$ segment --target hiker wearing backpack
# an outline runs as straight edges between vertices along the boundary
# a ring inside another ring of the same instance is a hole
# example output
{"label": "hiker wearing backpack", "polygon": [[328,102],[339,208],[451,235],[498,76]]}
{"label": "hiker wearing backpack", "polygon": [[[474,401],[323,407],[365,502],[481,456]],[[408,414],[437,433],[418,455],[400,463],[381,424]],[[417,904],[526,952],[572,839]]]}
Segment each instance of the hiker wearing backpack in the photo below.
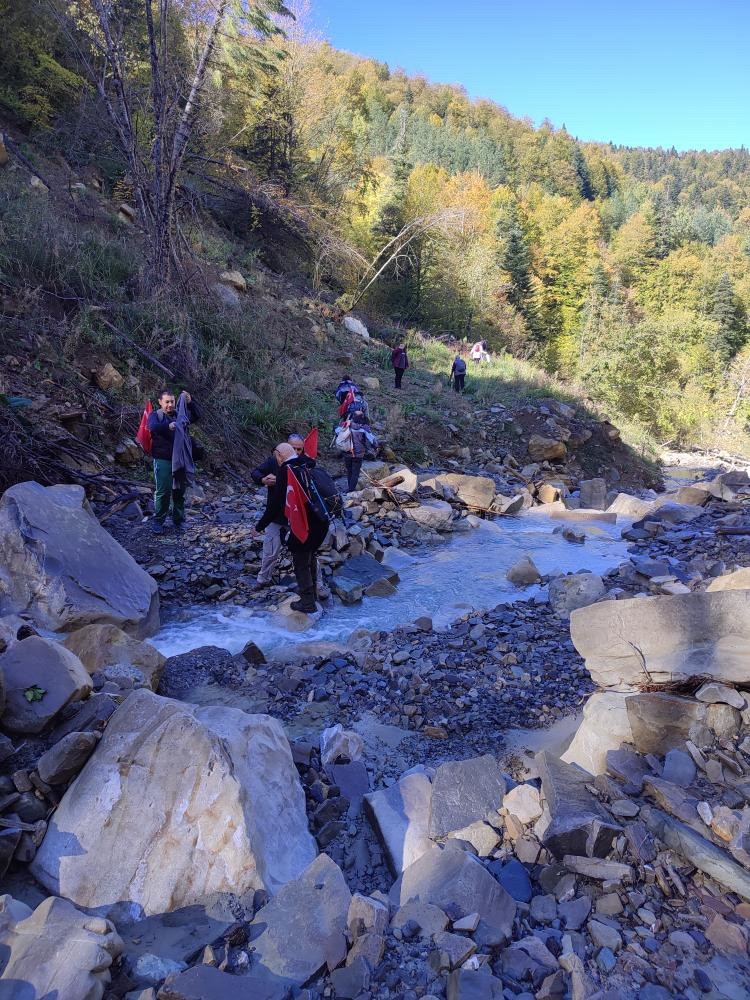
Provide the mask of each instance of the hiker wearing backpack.
{"label": "hiker wearing backpack", "polygon": [[397,346],[392,352],[391,356],[392,366],[394,370],[395,380],[395,388],[400,389],[403,376],[405,371],[409,366],[407,351],[403,343]]}
{"label": "hiker wearing backpack", "polygon": [[344,460],[347,475],[348,491],[352,492],[356,490],[360,475],[363,462],[368,452],[376,451],[378,446],[377,440],[371,429],[362,409],[356,411],[351,415],[349,423],[350,439],[350,449]]}
{"label": "hiker wearing backpack", "polygon": [[459,353],[454,359],[451,371],[451,377],[453,381],[454,390],[458,393],[463,393],[466,373],[466,363]]}
{"label": "hiker wearing backpack", "polygon": [[[151,456],[153,460],[153,471],[155,483],[154,506],[154,514],[151,523],[154,534],[163,534],[167,513],[171,514],[175,531],[181,532],[184,522],[185,486],[175,487],[173,480],[173,456],[178,420],[177,407],[174,394],[166,388],[161,390],[158,398],[159,408],[148,415],[147,426],[151,441]],[[196,423],[200,417],[200,410],[189,394],[184,389],[180,396],[180,400],[185,402],[189,423]]]}
{"label": "hiker wearing backpack", "polygon": [[278,466],[275,482],[270,491],[266,511],[256,527],[256,531],[263,531],[271,521],[282,519],[289,527],[287,542],[292,557],[299,598],[290,605],[293,610],[311,613],[316,612],[319,594],[319,570],[317,552],[328,534],[332,518],[341,510],[340,497],[329,475],[302,456],[298,456],[292,446],[285,442],[274,448],[274,457]]}
{"label": "hiker wearing backpack", "polygon": [[[265,527],[263,534],[262,563],[257,578],[258,587],[271,587],[273,575],[281,558],[283,549],[282,532],[286,527],[286,519],[282,513],[274,516]],[[276,482],[279,465],[275,451],[260,465],[251,472],[251,478],[256,485],[267,487],[269,501]],[[301,435],[294,433],[289,436],[288,442],[297,457],[303,457],[305,461],[315,465],[314,460],[304,456],[304,440]]]}

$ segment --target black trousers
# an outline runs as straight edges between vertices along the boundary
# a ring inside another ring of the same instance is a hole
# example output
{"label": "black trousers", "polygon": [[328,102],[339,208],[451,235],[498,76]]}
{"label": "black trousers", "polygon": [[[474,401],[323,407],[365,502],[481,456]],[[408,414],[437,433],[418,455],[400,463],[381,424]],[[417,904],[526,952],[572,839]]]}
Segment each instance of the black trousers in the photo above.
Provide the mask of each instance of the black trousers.
{"label": "black trousers", "polygon": [[348,478],[348,488],[349,492],[356,490],[363,462],[363,458],[356,458],[352,456],[345,456],[345,466]]}
{"label": "black trousers", "polygon": [[292,536],[289,544],[299,597],[306,609],[314,611],[317,599],[317,552],[325,539],[328,532],[328,525],[311,525],[308,540],[304,543],[300,543]]}
{"label": "black trousers", "polygon": [[401,388],[401,384],[402,380],[405,370],[404,368],[394,367],[395,379],[395,388]]}
{"label": "black trousers", "polygon": [[463,392],[464,389],[465,373],[460,373],[456,372],[454,375],[454,390],[457,392]]}

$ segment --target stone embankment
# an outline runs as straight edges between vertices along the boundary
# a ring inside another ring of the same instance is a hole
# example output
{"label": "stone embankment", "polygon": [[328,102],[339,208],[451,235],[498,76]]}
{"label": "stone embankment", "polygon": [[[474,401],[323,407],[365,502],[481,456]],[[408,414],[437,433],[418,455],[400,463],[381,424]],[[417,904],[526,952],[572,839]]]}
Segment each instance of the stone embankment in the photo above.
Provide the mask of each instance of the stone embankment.
{"label": "stone embankment", "polygon": [[[157,585],[99,525],[76,488],[13,487],[0,502],[0,677],[0,869],[13,893],[0,899],[0,987],[42,997],[54,989],[67,999],[348,998],[599,998],[738,997],[747,995],[750,903],[750,547],[750,484],[735,474],[666,499],[617,496],[589,479],[551,499],[570,544],[586,544],[591,520],[629,510],[630,559],[608,573],[540,577],[548,592],[470,616],[439,632],[427,618],[388,633],[358,633],[352,648],[331,656],[309,653],[294,663],[267,662],[256,646],[238,654],[208,648],[166,660],[144,639],[158,627]],[[442,474],[412,479],[409,470],[389,470],[351,499],[348,527],[327,552],[333,591],[395,587],[388,551],[432,540],[498,504],[498,483]],[[581,726],[562,760],[549,751],[504,759],[503,737],[510,725],[545,726],[585,701]],[[204,687],[222,688],[231,707],[182,700]],[[302,719],[319,721],[315,740],[294,737]],[[372,733],[391,741],[392,752],[374,755]],[[234,706],[253,699],[264,710],[250,714]]]}

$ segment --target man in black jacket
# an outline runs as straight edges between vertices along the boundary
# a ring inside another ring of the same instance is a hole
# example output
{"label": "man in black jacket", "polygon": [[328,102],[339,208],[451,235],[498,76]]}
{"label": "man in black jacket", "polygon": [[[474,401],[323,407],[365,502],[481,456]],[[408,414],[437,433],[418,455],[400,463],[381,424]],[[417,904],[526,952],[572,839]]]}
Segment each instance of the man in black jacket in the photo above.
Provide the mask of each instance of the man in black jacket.
{"label": "man in black jacket", "polygon": [[[173,488],[172,460],[174,445],[177,413],[175,395],[165,387],[160,393],[158,398],[159,408],[151,413],[148,418],[148,427],[152,441],[151,451],[155,484],[154,511],[152,526],[154,533],[159,534],[163,532],[166,515],[170,512],[176,532],[182,531],[184,519],[185,490]],[[200,417],[200,411],[187,392],[183,391],[181,395],[186,401],[190,422],[195,423]]]}
{"label": "man in black jacket", "polygon": [[[300,542],[290,530],[288,538],[288,546],[292,557],[299,595],[299,599],[290,605],[293,610],[311,613],[317,611],[319,568],[317,560],[317,552],[328,534],[329,524],[314,522],[311,518],[309,525],[309,535],[305,542]],[[288,478],[288,469],[296,470],[304,464],[306,457],[297,455],[293,446],[288,443],[283,443],[276,446],[273,456],[277,464],[274,484],[270,487],[267,508],[256,527],[257,532],[264,531],[270,523],[287,523],[285,513]]]}
{"label": "man in black jacket", "polygon": [[[281,557],[283,547],[282,532],[286,525],[286,519],[282,510],[274,514],[265,526],[263,534],[262,565],[257,577],[257,584],[261,587],[267,587],[271,585],[273,574]],[[252,471],[251,478],[257,486],[265,485],[268,490],[267,510],[276,481],[279,465],[275,451],[268,459]],[[313,462],[304,455],[304,439],[298,434],[291,434],[288,439],[288,443],[293,449],[297,457],[309,462]]]}

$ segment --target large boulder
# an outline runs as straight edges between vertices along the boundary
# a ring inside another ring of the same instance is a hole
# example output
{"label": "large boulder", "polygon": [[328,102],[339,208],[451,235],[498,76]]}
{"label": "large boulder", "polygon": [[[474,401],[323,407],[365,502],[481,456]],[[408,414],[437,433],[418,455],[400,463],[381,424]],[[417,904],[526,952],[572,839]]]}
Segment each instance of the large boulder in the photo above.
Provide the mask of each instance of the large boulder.
{"label": "large boulder", "polygon": [[421,502],[416,506],[405,507],[404,512],[407,518],[414,521],[423,527],[438,531],[447,531],[451,529],[453,512],[450,504],[442,500],[430,500]]}
{"label": "large boulder", "polygon": [[506,579],[517,587],[524,587],[532,585],[539,582],[541,578],[540,572],[533,560],[528,555],[524,555],[506,571]]}
{"label": "large boulder", "polygon": [[159,627],[159,601],[157,584],[98,522],[87,502],[82,487],[60,485],[44,487],[34,482],[25,482],[9,488],[0,500],[0,614],[25,612],[43,627],[53,630],[68,630],[96,622],[110,622],[137,636],[153,634]]}
{"label": "large boulder", "polygon": [[144,688],[133,692],[112,717],[99,746],[62,799],[32,865],[35,876],[48,889],[86,908],[105,913],[120,902],[129,918],[166,912],[196,903],[213,893],[242,893],[253,888],[274,892],[301,872],[317,853],[307,825],[304,796],[281,723],[267,716],[247,714],[236,708],[194,706],[162,698]]}
{"label": "large boulder", "polygon": [[491,934],[497,943],[511,936],[516,907],[515,902],[502,886],[491,876],[474,856],[458,848],[442,848],[434,846],[405,870],[391,889],[390,900],[392,906],[400,906],[412,900],[434,905],[445,911],[458,912],[461,916],[478,913],[480,917],[479,933],[483,936]]}
{"label": "large boulder", "polygon": [[691,680],[697,678],[712,679],[731,684],[750,683],[750,590],[731,591],[642,598],[603,602],[573,611],[571,615],[571,638],[577,650],[584,658],[592,678],[599,687],[630,690]]}
{"label": "large boulder", "polygon": [[527,448],[529,456],[534,462],[551,461],[557,461],[566,457],[567,453],[566,445],[561,441],[535,434],[530,437]]}
{"label": "large boulder", "polygon": [[488,477],[450,473],[443,473],[424,481],[422,485],[432,489],[441,496],[445,490],[457,496],[469,509],[485,510],[489,509],[495,497],[496,489],[494,481]]}
{"label": "large boulder", "polygon": [[583,718],[568,749],[560,758],[565,762],[579,765],[592,775],[605,774],[607,767],[607,753],[611,750],[617,750],[623,742],[627,743],[632,741],[632,732],[626,704],[629,697],[634,695],[611,691],[593,693],[587,701],[583,710]]}
{"label": "large boulder", "polygon": [[592,604],[604,595],[605,588],[601,577],[593,573],[576,573],[565,576],[560,576],[552,580],[549,585],[549,596],[550,604],[557,616],[563,619],[568,619],[572,611]]}
{"label": "large boulder", "polygon": [[166,659],[156,648],[149,643],[141,641],[130,636],[117,626],[109,624],[91,624],[75,631],[65,640],[64,645],[79,658],[88,672],[92,674],[110,667],[122,666],[136,668],[143,676],[144,682],[153,690],[157,689]]}
{"label": "large boulder", "polygon": [[569,854],[592,857],[605,857],[621,828],[613,822],[610,815],[586,787],[591,779],[586,772],[572,764],[565,763],[545,750],[534,757],[539,770],[544,800],[544,813],[536,825],[535,832],[546,848],[559,859]]}
{"label": "large boulder", "polygon": [[[293,881],[282,887],[274,898],[258,912],[248,930],[253,956],[250,978],[257,981],[261,993],[265,984],[285,990],[303,985],[325,966],[333,970],[345,960],[347,949],[347,919],[352,896],[340,869],[329,857],[321,854]],[[260,995],[249,989],[247,997]]]}
{"label": "large boulder", "polygon": [[0,999],[31,1000],[56,997],[62,1000],[101,1000],[111,979],[109,968],[122,951],[122,942],[111,923],[100,917],[92,917],[81,912],[66,900],[50,897],[38,905],[34,911],[8,896],[1,896],[0,905]]}
{"label": "large boulder", "polygon": [[384,565],[368,553],[362,553],[348,559],[335,571],[331,581],[332,590],[346,603],[351,603],[360,599],[365,592],[374,593],[378,584],[389,584],[391,590],[399,580],[398,572],[388,565]]}
{"label": "large boulder", "polygon": [[33,734],[41,732],[67,704],[87,698],[92,690],[92,680],[77,657],[58,643],[35,635],[12,644],[0,658],[0,670],[5,680],[5,705],[1,721],[4,728],[12,732]]}

